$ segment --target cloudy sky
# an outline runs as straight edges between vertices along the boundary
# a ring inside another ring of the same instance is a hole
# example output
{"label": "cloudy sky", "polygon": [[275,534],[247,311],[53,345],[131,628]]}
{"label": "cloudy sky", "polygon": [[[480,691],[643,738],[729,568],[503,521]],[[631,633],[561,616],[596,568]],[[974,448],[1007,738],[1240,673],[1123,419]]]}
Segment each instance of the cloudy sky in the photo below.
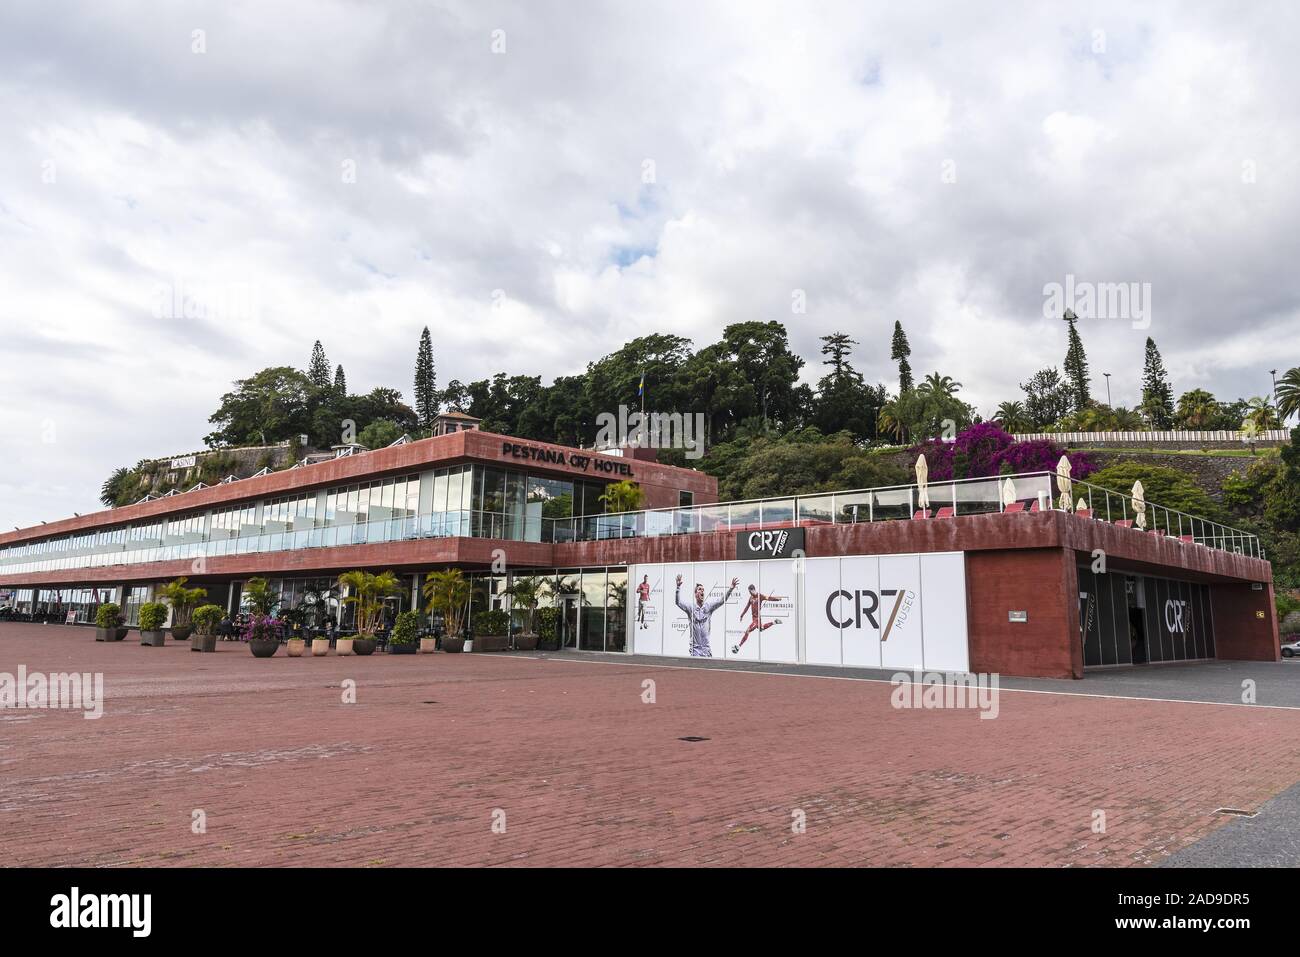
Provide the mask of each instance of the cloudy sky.
{"label": "cloudy sky", "polygon": [[[1146,334],[1157,339],[1177,391],[1199,385],[1227,398],[1267,393],[1270,370],[1300,363],[1298,12],[1294,4],[1035,4],[599,2],[30,2],[7,0],[0,10],[0,421],[7,466],[0,475],[0,528],[95,510],[99,484],[115,466],[201,447],[208,416],[232,380],[267,365],[304,365],[317,337],[357,391],[388,384],[408,394],[419,329],[432,327],[440,382],[506,373],[568,374],[640,333],[674,332],[707,344],[731,321],[781,319],[802,356],[815,358],[820,334],[845,329],[861,342],[854,359],[871,380],[894,381],[887,340],[895,318],[907,327],[918,373],[941,369],[986,416],[1037,368],[1062,362],[1065,327],[1043,313],[1048,283],[1150,283],[1139,313],[1088,318],[1080,325],[1102,400],[1108,370],[1116,403],[1135,403]],[[173,304],[191,294],[207,314],[188,318]]]}

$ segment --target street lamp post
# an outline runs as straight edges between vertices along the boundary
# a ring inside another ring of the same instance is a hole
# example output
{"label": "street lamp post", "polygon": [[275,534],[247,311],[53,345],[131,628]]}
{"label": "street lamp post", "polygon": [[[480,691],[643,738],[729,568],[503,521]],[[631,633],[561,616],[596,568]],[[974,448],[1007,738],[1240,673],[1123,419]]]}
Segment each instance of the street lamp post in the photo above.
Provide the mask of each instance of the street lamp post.
{"label": "street lamp post", "polygon": [[1276,386],[1276,375],[1277,369],[1271,369],[1270,374],[1272,378],[1272,396],[1275,410],[1277,409]]}
{"label": "street lamp post", "polygon": [[1107,372],[1103,372],[1106,381],[1107,397],[1107,406],[1113,409],[1112,400],[1111,402],[1110,379],[1111,373]]}

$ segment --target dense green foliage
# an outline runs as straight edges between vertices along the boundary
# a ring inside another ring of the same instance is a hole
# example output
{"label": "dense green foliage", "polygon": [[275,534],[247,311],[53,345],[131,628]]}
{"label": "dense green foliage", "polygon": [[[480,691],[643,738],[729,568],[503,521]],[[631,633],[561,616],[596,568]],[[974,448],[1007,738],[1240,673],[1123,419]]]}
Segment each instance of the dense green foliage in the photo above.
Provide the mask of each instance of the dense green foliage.
{"label": "dense green foliage", "polygon": [[[1130,461],[1124,461],[1109,466],[1089,475],[1086,482],[1111,490],[1126,498],[1131,495],[1134,483],[1141,480],[1146,502],[1187,513],[1198,518],[1221,521],[1226,518],[1223,510],[1188,473],[1176,469]],[[1148,515],[1153,527],[1164,528],[1164,514],[1159,512]],[[1119,518],[1117,499],[1112,501],[1111,519]],[[1105,518],[1103,502],[1096,500],[1094,505]]]}
{"label": "dense green foliage", "polygon": [[718,478],[720,499],[728,500],[898,484],[908,481],[908,471],[891,458],[860,448],[846,431],[825,437],[816,428],[808,427],[779,435],[743,434],[731,441],[715,446],[702,462],[704,469]]}
{"label": "dense green foliage", "polygon": [[140,605],[139,616],[139,628],[143,631],[156,631],[162,628],[167,618],[168,608],[165,604],[158,602],[148,602]]}

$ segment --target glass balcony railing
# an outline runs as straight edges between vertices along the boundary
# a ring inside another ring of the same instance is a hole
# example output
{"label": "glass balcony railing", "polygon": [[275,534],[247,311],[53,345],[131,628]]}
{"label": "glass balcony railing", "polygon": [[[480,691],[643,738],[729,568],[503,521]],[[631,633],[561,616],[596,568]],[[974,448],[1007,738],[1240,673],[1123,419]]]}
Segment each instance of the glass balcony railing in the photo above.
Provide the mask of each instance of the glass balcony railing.
{"label": "glass balcony railing", "polygon": [[[240,534],[186,535],[187,541],[154,540],[93,547],[56,556],[0,558],[0,576],[82,568],[95,568],[320,548],[459,537],[554,543],[595,541],[726,532],[795,525],[807,527],[910,519],[922,512],[937,519],[1008,511],[1031,512],[1063,508],[1067,488],[1057,475],[1046,472],[932,483],[924,487],[911,485],[758,500],[563,518],[511,513],[465,510],[304,529],[243,529]],[[1068,485],[1070,508],[1091,519],[1139,527],[1138,514],[1144,515],[1146,530],[1190,543],[1259,558],[1265,557],[1256,535],[1152,503],[1140,503],[1136,510],[1133,498],[1077,479]]]}

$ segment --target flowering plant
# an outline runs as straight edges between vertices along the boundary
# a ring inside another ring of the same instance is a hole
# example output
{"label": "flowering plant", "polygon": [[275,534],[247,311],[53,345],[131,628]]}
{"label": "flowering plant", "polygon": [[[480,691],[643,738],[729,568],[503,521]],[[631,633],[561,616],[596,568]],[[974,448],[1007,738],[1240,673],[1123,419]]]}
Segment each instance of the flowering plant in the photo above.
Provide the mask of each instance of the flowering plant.
{"label": "flowering plant", "polygon": [[262,640],[282,640],[284,623],[267,615],[254,614],[248,618],[239,635],[239,640],[243,641]]}
{"label": "flowering plant", "polygon": [[[971,426],[957,435],[955,441],[947,442],[936,439],[918,445],[909,450],[909,457],[925,453],[931,482],[968,478],[1034,472],[1054,472],[1064,449],[1050,440],[1018,442],[992,421]],[[1072,478],[1082,479],[1097,467],[1085,453],[1070,452],[1068,456],[1072,467]]]}

